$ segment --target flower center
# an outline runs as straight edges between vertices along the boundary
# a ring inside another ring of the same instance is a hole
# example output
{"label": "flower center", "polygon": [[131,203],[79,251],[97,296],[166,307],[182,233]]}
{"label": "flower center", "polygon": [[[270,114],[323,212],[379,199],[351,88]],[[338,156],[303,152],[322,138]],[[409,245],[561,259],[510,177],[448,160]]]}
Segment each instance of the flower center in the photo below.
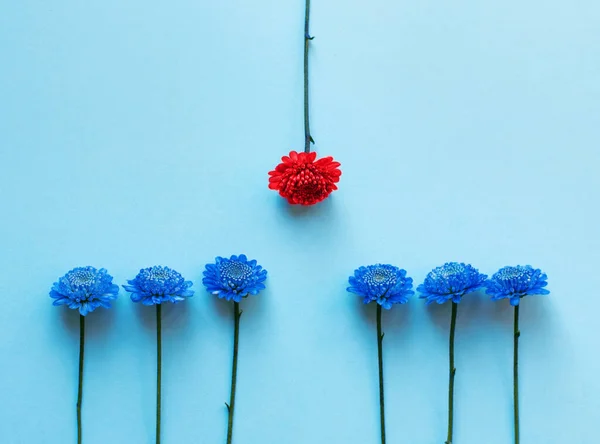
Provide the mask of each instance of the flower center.
{"label": "flower center", "polygon": [[451,263],[442,267],[434,273],[434,278],[440,278],[447,279],[461,274],[465,271],[463,265],[458,263]]}
{"label": "flower center", "polygon": [[230,261],[223,264],[222,273],[225,278],[230,279],[235,281],[239,281],[244,279],[250,276],[251,272],[251,267],[247,264],[239,262],[234,261]]}
{"label": "flower center", "polygon": [[88,270],[78,270],[69,275],[68,279],[71,285],[76,286],[88,286],[93,284],[95,280],[95,275],[92,271]]}
{"label": "flower center", "polygon": [[162,281],[168,280],[171,276],[170,275],[170,270],[167,269],[162,267],[154,267],[150,270],[149,277],[151,280]]}
{"label": "flower center", "polygon": [[499,271],[497,277],[499,279],[507,281],[509,280],[518,279],[526,277],[527,273],[523,267],[515,266],[517,267],[506,267]]}
{"label": "flower center", "polygon": [[387,277],[385,273],[381,270],[379,269],[375,271],[373,275],[373,280],[377,283],[381,283],[386,281]]}
{"label": "flower center", "polygon": [[384,268],[379,267],[371,270],[370,276],[366,276],[367,283],[368,281],[373,285],[378,286],[389,285],[394,284],[396,279],[395,274],[388,270]]}

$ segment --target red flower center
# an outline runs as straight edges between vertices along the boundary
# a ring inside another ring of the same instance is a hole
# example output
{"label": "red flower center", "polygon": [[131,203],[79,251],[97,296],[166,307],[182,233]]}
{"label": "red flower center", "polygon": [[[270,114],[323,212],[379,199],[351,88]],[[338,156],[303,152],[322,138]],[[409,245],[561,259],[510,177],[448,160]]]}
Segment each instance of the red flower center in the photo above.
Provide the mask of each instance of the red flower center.
{"label": "red flower center", "polygon": [[313,205],[323,200],[333,191],[337,189],[336,184],[341,176],[340,163],[333,161],[333,157],[326,157],[316,161],[316,152],[306,153],[298,153],[292,150],[289,155],[282,157],[282,161],[274,170],[269,172],[269,188],[278,191],[281,196],[287,199],[290,204]]}

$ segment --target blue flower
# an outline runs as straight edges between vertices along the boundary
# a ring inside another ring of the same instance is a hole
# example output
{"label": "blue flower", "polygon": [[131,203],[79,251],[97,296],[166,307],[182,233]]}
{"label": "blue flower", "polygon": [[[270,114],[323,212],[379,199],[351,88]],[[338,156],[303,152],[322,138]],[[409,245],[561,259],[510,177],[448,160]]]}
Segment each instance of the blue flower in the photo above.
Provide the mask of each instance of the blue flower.
{"label": "blue flower", "polygon": [[185,281],[180,273],[167,267],[159,266],[155,266],[142,269],[134,279],[128,281],[128,285],[123,285],[124,289],[131,293],[131,300],[134,302],[140,302],[144,305],[153,305],[168,302],[176,303],[184,300],[189,297],[193,296],[195,291],[188,289],[193,285],[191,281]]}
{"label": "blue flower", "polygon": [[519,305],[520,299],[528,295],[546,295],[550,293],[545,287],[547,286],[547,275],[539,269],[535,269],[529,265],[524,266],[519,265],[515,266],[507,266],[502,268],[492,276],[492,278],[486,282],[486,293],[492,296],[491,300],[498,300],[506,298],[510,299],[510,304],[514,306]]}
{"label": "blue flower", "polygon": [[385,309],[391,309],[393,304],[403,304],[408,302],[408,297],[414,294],[412,288],[413,282],[412,278],[406,276],[406,270],[387,264],[374,264],[376,265],[362,266],[355,271],[354,275],[349,278],[349,286],[346,291],[362,296],[365,304],[375,301]]}
{"label": "blue flower", "polygon": [[449,300],[459,304],[463,295],[471,293],[485,286],[487,275],[479,273],[477,269],[468,264],[453,262],[449,262],[440,267],[433,269],[427,276],[423,284],[417,286],[417,291],[422,294],[419,297],[427,299],[427,305],[435,302],[442,304]]}
{"label": "blue flower", "polygon": [[262,283],[266,280],[267,275],[267,271],[257,264],[257,260],[250,260],[242,254],[238,256],[234,255],[228,258],[217,257],[214,264],[207,264],[206,269],[203,273],[204,277],[202,282],[206,287],[208,291],[222,299],[229,301],[240,302],[242,298],[246,297],[250,294],[255,295],[267,287]]}
{"label": "blue flower", "polygon": [[74,268],[54,283],[50,292],[50,297],[54,299],[53,305],[57,306],[62,305],[66,305],[71,309],[78,309],[80,314],[84,316],[101,306],[107,308],[111,307],[110,301],[116,300],[119,289],[117,285],[112,283],[113,277],[109,275],[104,268],[98,270],[92,266]]}

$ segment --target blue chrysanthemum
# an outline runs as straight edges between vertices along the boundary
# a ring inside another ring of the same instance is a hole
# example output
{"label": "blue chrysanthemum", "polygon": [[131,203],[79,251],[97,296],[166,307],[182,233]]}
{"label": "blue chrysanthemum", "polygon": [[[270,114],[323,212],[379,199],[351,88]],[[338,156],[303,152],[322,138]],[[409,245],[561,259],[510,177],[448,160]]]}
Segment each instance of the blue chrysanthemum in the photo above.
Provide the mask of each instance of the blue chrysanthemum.
{"label": "blue chrysanthemum", "polygon": [[420,293],[420,298],[427,299],[427,305],[435,302],[442,304],[447,301],[451,300],[456,303],[460,302],[463,296],[484,287],[487,275],[479,273],[477,269],[468,264],[453,262],[449,262],[440,267],[433,269],[427,276],[423,284],[419,285],[416,290]]}
{"label": "blue chrysanthemum", "polygon": [[362,296],[365,304],[375,301],[385,309],[391,309],[393,304],[403,304],[408,302],[408,297],[415,293],[412,289],[413,283],[412,278],[406,276],[406,270],[387,264],[374,264],[376,265],[363,266],[354,271],[354,275],[349,278],[349,286],[346,291]]}
{"label": "blue chrysanthemum", "polygon": [[257,264],[257,260],[250,260],[242,254],[238,256],[234,255],[228,258],[217,257],[214,264],[207,264],[206,269],[203,273],[204,277],[202,282],[206,287],[208,291],[217,296],[228,301],[240,302],[242,298],[246,297],[250,294],[255,295],[267,287],[262,283],[266,280],[267,275],[267,271]]}
{"label": "blue chrysanthemum", "polygon": [[176,303],[184,300],[189,297],[193,296],[194,291],[189,289],[193,285],[191,281],[185,281],[181,274],[176,271],[164,266],[155,266],[142,269],[134,279],[128,281],[128,285],[123,285],[124,289],[131,293],[131,300],[134,302],[140,302],[144,305],[152,305],[161,304],[165,302],[171,302]]}
{"label": "blue chrysanthemum", "polygon": [[66,305],[71,309],[78,309],[80,314],[84,316],[101,306],[107,308],[111,307],[110,301],[116,299],[119,289],[117,285],[112,283],[113,277],[108,274],[107,270],[89,266],[74,268],[54,283],[50,292],[50,297],[54,299],[53,306]]}
{"label": "blue chrysanthemum", "polygon": [[529,265],[524,266],[519,265],[515,266],[507,266],[502,268],[492,276],[492,278],[486,282],[486,293],[492,296],[491,300],[510,299],[510,304],[514,306],[519,305],[520,299],[528,295],[545,295],[551,293],[543,287],[547,287],[547,275],[539,269],[535,269]]}

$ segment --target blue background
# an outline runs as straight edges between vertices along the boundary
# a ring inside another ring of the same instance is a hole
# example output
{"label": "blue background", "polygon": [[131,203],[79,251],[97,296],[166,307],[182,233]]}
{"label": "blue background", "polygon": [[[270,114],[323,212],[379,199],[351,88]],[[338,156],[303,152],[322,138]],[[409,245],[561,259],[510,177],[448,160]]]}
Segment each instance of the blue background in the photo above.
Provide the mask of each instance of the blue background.
{"label": "blue background", "polygon": [[[0,237],[0,440],[2,444],[74,443],[78,332],[77,313],[51,306],[47,290],[62,273],[79,264],[106,267],[120,285],[144,266],[165,263],[195,282],[196,297],[166,310],[164,325],[164,443],[224,443],[232,341],[231,307],[204,292],[200,282],[203,266],[216,256],[244,252],[269,269],[268,291],[243,302],[235,444],[363,444],[379,442],[374,306],[363,306],[358,297],[345,293],[347,277],[358,265],[387,261],[407,269],[418,285],[430,269],[448,260],[468,261],[489,274],[506,264],[531,263],[549,273],[551,296],[526,298],[522,307],[522,443],[527,444],[597,444],[600,397],[598,344],[600,303],[597,286],[600,249],[598,221],[600,92],[600,7],[597,1],[429,1],[313,2],[311,64],[313,133],[319,155],[332,155],[343,163],[340,190],[319,206],[293,209],[267,187],[267,173],[290,149],[302,149],[302,66],[303,2],[271,0],[213,2],[114,0],[19,0],[0,5]],[[123,292],[113,309],[88,316],[84,417],[85,444],[151,444],[154,422],[155,336],[153,310],[132,304]],[[383,316],[389,443],[439,444],[445,440],[449,306],[428,307],[416,298]],[[512,312],[506,302],[494,303],[477,293],[460,305],[457,334],[456,444],[503,444],[512,442]]]}

